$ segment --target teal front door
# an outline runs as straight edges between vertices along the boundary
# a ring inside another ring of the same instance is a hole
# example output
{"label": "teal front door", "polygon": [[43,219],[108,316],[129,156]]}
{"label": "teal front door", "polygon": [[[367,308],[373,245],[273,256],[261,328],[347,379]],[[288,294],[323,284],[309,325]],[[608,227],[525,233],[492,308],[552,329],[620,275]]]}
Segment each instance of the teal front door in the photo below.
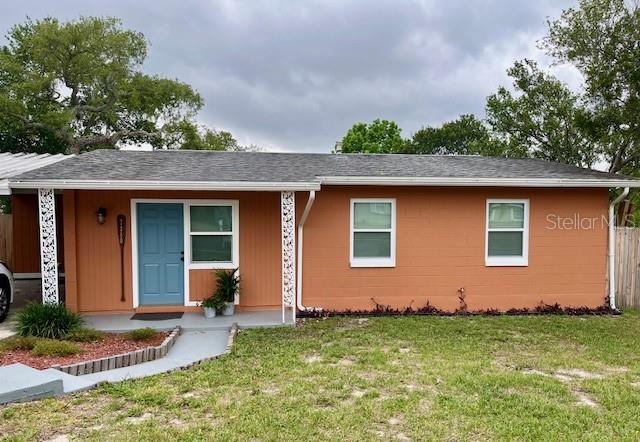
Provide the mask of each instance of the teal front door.
{"label": "teal front door", "polygon": [[139,305],[184,305],[184,238],[183,205],[170,203],[137,203],[136,211],[137,215],[139,290]]}

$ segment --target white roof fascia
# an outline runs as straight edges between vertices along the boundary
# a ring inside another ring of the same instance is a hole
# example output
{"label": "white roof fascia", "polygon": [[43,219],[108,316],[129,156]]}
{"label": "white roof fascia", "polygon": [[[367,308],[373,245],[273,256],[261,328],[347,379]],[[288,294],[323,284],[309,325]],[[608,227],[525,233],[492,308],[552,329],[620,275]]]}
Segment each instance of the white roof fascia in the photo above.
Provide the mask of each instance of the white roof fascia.
{"label": "white roof fascia", "polygon": [[323,185],[364,185],[369,186],[373,185],[386,186],[428,186],[493,187],[601,187],[605,188],[618,187],[640,187],[640,180],[618,179],[564,178],[471,178],[449,177],[400,177],[338,176],[319,177]]}
{"label": "white roof fascia", "polygon": [[262,182],[228,181],[215,182],[203,181],[189,182],[159,181],[125,180],[90,180],[30,180],[28,181],[10,181],[9,186],[13,189],[33,189],[44,188],[90,190],[210,190],[233,191],[297,191],[320,190],[320,182]]}

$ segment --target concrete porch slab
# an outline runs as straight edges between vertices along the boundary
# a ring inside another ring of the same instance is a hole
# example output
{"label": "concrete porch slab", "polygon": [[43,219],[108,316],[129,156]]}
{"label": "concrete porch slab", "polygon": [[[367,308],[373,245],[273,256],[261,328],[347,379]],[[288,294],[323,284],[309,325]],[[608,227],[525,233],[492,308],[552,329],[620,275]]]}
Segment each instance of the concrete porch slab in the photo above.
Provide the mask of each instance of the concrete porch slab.
{"label": "concrete porch slab", "polygon": [[291,313],[287,312],[286,318],[287,322],[282,324],[282,310],[264,310],[262,311],[254,311],[238,312],[231,316],[217,316],[213,318],[205,318],[202,313],[185,313],[180,319],[160,320],[162,321],[130,320],[134,313],[122,314],[94,315],[85,315],[86,326],[107,332],[122,332],[139,328],[149,327],[159,330],[170,330],[180,325],[184,331],[191,331],[196,330],[203,331],[227,331],[235,322],[241,328],[270,327],[288,325],[293,325]]}

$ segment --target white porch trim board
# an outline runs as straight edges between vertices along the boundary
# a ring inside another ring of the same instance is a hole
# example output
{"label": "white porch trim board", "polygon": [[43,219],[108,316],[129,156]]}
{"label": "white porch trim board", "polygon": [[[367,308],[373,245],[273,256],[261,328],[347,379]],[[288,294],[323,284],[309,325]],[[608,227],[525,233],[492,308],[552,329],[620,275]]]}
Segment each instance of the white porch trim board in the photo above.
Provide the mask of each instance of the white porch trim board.
{"label": "white porch trim board", "polygon": [[42,285],[42,299],[44,304],[55,304],[59,303],[58,271],[57,254],[56,221],[54,192],[52,188],[38,188],[39,223]]}
{"label": "white porch trim board", "polygon": [[283,191],[281,194],[281,216],[282,250],[282,322],[286,323],[285,313],[287,308],[291,308],[295,311],[296,283],[296,273],[295,252],[296,248],[295,227],[295,192]]}

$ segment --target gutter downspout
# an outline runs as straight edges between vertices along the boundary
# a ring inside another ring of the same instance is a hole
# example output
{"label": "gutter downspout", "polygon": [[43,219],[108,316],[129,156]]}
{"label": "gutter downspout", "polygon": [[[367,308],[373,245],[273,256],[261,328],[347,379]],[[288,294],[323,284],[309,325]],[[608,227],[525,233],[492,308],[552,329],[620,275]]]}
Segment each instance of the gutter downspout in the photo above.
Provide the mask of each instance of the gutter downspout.
{"label": "gutter downspout", "polygon": [[299,223],[298,227],[297,250],[297,268],[296,303],[297,309],[294,306],[293,313],[293,319],[295,324],[297,310],[305,311],[308,309],[302,303],[302,284],[303,258],[303,228],[307,218],[315,199],[315,191],[311,190],[309,193],[309,197]]}
{"label": "gutter downspout", "polygon": [[609,229],[608,246],[608,259],[609,281],[609,296],[610,306],[612,310],[616,310],[616,295],[615,272],[614,264],[615,266],[615,206],[627,196],[629,192],[629,187],[625,187],[622,193],[611,202],[609,206],[609,214],[608,225]]}

